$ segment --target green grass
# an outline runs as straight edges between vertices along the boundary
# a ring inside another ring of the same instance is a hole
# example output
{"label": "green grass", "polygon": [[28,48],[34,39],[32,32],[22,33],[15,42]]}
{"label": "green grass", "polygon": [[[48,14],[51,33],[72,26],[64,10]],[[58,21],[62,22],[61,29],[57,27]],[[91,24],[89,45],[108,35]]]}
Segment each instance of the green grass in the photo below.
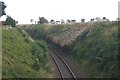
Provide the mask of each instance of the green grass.
{"label": "green grass", "polygon": [[[46,44],[42,41],[37,41],[33,42],[28,39],[29,37],[30,36],[24,33],[22,33],[21,29],[14,28],[12,29],[7,29],[2,31],[2,56],[3,54],[2,59],[3,59],[2,66],[2,77],[5,78],[37,78],[48,77],[50,76],[48,61],[47,49]],[[49,76],[48,75],[49,73]]]}
{"label": "green grass", "polygon": [[98,25],[92,28],[91,29],[84,32],[78,37],[76,41],[73,42],[71,46],[68,47],[72,49],[72,50],[68,56],[74,61],[79,68],[81,70],[85,73],[86,73],[88,77],[104,78],[105,77],[118,77],[118,25],[117,24],[113,25],[102,25],[104,26]]}
{"label": "green grass", "polygon": [[[117,23],[109,24],[102,23],[93,25],[89,25],[89,23],[83,24],[78,23],[74,24],[56,25],[34,25],[30,27],[27,27],[26,30],[31,36],[35,37],[35,39],[40,39],[44,37],[44,36],[49,38],[49,39],[53,40],[54,37],[60,37],[66,34],[66,32],[71,32],[69,31],[75,30],[73,31],[84,29],[82,28],[86,28],[86,30],[79,35],[76,40],[71,43],[72,44],[67,44],[62,47],[65,51],[65,56],[75,64],[76,64],[80,71],[81,72],[83,72],[87,77],[98,78],[107,78],[107,77],[111,78],[115,78],[119,76],[118,73],[118,25]],[[57,45],[61,45],[60,41],[58,40],[56,41]],[[68,41],[66,40],[68,39],[64,38],[65,41]],[[62,43],[62,40],[61,41]]]}
{"label": "green grass", "polygon": [[38,25],[32,25],[28,27],[24,28],[24,29],[30,36],[36,40],[41,39],[43,39],[44,35],[44,32],[46,25],[42,24],[41,25],[37,24]]}

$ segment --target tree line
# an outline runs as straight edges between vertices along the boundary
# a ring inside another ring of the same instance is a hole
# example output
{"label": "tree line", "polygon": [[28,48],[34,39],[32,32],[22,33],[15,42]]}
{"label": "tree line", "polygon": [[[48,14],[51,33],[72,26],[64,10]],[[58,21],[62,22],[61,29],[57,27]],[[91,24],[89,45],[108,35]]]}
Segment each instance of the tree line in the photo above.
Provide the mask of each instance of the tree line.
{"label": "tree line", "polygon": [[[42,17],[39,17],[38,21],[35,21],[35,24],[43,24],[47,23],[56,24],[61,24],[65,23],[65,20],[64,19],[58,20],[51,19],[49,22],[46,18]],[[90,22],[99,21],[108,21],[110,20],[105,17],[102,18],[102,19],[99,17],[94,18],[90,19]],[[70,20],[68,19],[67,18],[66,23],[76,23],[76,20]],[[83,19],[82,17],[81,22],[84,23],[86,19],[84,17]],[[33,23],[33,19],[30,19],[30,22]]]}
{"label": "tree line", "polygon": [[[2,24],[5,25],[9,25],[13,27],[15,27],[18,22],[19,21],[17,21],[10,16],[8,15],[6,15],[5,8],[7,7],[4,2],[1,2],[0,0],[0,6],[1,4],[0,8],[1,7],[0,9],[2,9],[0,15],[0,17],[4,15],[7,17],[5,21],[2,21]],[[58,20],[51,19],[49,22],[46,18],[42,17],[40,17],[39,16],[38,21],[34,21],[33,23],[33,19],[30,19],[31,24],[32,23],[39,24],[51,23],[52,24],[61,24],[65,23],[65,20],[64,19]],[[102,18],[102,19],[99,17],[94,18],[90,19],[90,22],[98,21],[102,21],[100,20],[104,21],[108,21],[110,20],[105,17]],[[76,20],[68,20],[70,19],[66,20],[66,23],[76,23]],[[84,18],[82,18],[81,21],[83,23],[87,20]],[[118,17],[117,21],[119,19]]]}

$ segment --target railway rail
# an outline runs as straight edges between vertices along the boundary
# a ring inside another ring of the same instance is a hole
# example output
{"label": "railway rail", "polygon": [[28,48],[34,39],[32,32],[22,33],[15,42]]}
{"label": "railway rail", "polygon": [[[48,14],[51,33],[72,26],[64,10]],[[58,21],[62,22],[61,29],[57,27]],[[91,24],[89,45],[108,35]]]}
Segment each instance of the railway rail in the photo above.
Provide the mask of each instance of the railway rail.
{"label": "railway rail", "polygon": [[69,78],[73,80],[77,80],[76,77],[68,65],[65,61],[58,53],[59,52],[57,52],[50,47],[48,45],[49,51],[49,52],[55,63],[58,69],[62,80],[67,79],[65,78]]}

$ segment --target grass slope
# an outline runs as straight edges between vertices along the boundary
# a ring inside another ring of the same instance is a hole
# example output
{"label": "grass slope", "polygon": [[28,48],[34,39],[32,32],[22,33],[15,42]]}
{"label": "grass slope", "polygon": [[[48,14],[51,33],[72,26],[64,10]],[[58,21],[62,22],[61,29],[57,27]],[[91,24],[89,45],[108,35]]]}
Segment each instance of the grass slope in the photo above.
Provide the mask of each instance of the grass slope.
{"label": "grass slope", "polygon": [[33,42],[28,39],[30,37],[24,33],[23,33],[21,29],[13,28],[14,29],[9,29],[3,30],[2,37],[3,37],[2,40],[3,41],[2,44],[2,57],[3,55],[2,60],[3,58],[2,67],[3,69],[2,74],[3,78],[35,78],[50,77],[49,66],[47,60],[48,62],[47,49],[46,44],[42,41],[37,41]]}
{"label": "grass slope", "polygon": [[[83,24],[76,24],[50,25],[34,25],[30,27],[27,27],[26,30],[29,34],[36,38],[40,39],[40,38],[44,37],[44,35],[53,41],[54,36],[60,38],[58,39],[53,43],[56,43],[61,46],[61,44],[65,41],[66,43],[70,39],[74,37],[72,36],[76,36],[73,33],[76,31],[81,30],[85,28],[86,29],[84,31],[77,36],[76,40],[73,40],[70,44],[66,44],[62,47],[66,53],[66,57],[74,63],[75,63],[80,70],[81,71],[87,75],[87,77],[103,78],[112,77],[114,78],[118,77],[118,25],[116,22],[108,23],[104,22],[106,23],[101,22],[103,23],[96,23],[95,25]],[[62,38],[62,37],[67,34],[73,34],[70,38]],[[60,39],[61,41],[61,42],[59,41]],[[82,28],[83,26],[84,28]]]}
{"label": "grass slope", "polygon": [[43,39],[45,34],[45,29],[47,26],[48,25],[41,24],[37,24],[35,25],[27,26],[23,28],[32,38],[36,40]]}
{"label": "grass slope", "polygon": [[114,77],[112,78],[118,77],[118,25],[116,24],[112,24],[114,25],[95,25],[97,26],[90,28],[92,29],[87,30],[80,35],[77,39],[77,40],[72,43],[72,45],[67,46],[71,51],[69,55],[67,55],[79,68],[81,70],[86,73],[88,77],[104,78],[105,77]]}

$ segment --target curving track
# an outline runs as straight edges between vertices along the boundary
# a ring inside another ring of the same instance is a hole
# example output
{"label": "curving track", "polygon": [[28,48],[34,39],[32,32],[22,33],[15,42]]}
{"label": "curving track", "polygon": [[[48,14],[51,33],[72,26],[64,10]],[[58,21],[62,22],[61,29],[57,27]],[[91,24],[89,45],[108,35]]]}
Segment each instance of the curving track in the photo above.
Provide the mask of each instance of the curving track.
{"label": "curving track", "polygon": [[73,80],[76,80],[76,78],[74,74],[68,65],[65,61],[56,51],[49,47],[47,48],[49,48],[49,52],[55,63],[56,64],[62,79],[69,78]]}

